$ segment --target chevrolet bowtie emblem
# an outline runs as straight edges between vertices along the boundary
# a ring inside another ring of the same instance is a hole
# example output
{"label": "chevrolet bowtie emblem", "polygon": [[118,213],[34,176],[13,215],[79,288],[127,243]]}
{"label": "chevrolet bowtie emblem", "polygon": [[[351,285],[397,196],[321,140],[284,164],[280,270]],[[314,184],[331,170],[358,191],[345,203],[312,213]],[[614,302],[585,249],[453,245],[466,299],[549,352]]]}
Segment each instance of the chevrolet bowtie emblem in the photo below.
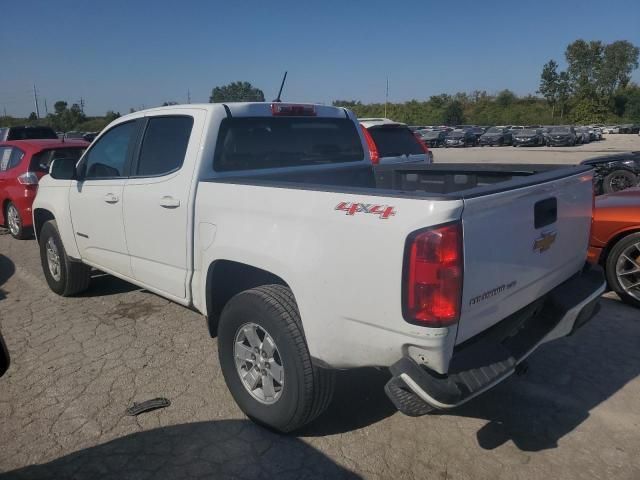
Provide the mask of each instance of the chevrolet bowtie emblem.
{"label": "chevrolet bowtie emblem", "polygon": [[533,250],[538,252],[543,253],[549,249],[555,241],[557,236],[557,232],[546,232],[542,233],[541,237],[534,241]]}

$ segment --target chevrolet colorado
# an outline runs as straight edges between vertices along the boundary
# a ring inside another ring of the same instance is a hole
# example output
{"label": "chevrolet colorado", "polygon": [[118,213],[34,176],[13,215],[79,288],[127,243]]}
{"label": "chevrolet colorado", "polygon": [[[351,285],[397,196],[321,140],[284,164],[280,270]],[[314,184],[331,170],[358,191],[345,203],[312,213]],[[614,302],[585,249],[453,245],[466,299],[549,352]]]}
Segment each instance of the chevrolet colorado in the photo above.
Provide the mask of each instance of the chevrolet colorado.
{"label": "chevrolet colorado", "polygon": [[367,366],[390,368],[392,376],[384,390],[399,410],[412,416],[460,405],[508,377],[540,344],[570,334],[592,317],[605,284],[601,270],[585,268],[592,209],[592,171],[584,166],[391,164],[372,167],[361,130],[353,113],[343,108],[304,104],[232,103],[162,107],[119,117],[98,136],[79,161],[58,159],[41,182],[32,212],[44,274],[51,289],[64,297],[87,289],[92,266],[203,313],[211,335],[218,337],[219,362],[227,385],[241,409],[256,422],[284,432],[306,425],[326,408],[333,393],[333,370]]}

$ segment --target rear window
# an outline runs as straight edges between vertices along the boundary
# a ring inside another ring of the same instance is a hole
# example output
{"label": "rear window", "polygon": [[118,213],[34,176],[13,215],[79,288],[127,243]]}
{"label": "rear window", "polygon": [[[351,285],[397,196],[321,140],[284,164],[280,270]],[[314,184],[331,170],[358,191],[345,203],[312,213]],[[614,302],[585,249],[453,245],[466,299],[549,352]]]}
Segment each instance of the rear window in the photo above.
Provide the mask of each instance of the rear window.
{"label": "rear window", "polygon": [[359,134],[353,121],[348,119],[280,117],[235,117],[222,120],[214,160],[214,169],[219,172],[339,163],[360,161],[365,158]]}
{"label": "rear window", "polygon": [[29,171],[48,173],[51,162],[55,159],[72,158],[78,161],[86,148],[84,147],[78,147],[74,148],[70,147],[65,148],[57,148],[44,150],[32,156],[30,163]]}
{"label": "rear window", "polygon": [[388,157],[406,155],[411,155],[424,154],[424,151],[411,131],[406,127],[379,127],[368,129],[378,149],[380,157]]}
{"label": "rear window", "polygon": [[7,140],[17,140],[40,139],[56,139],[58,138],[55,132],[51,128],[45,127],[12,127],[9,132]]}

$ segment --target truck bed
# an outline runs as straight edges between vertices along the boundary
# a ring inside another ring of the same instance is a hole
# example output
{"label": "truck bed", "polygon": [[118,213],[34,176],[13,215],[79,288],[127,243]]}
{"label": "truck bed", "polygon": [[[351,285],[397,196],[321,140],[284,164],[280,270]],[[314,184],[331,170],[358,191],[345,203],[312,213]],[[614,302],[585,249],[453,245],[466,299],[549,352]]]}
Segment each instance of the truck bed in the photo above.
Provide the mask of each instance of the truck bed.
{"label": "truck bed", "polygon": [[297,189],[313,190],[395,197],[433,199],[468,199],[543,183],[589,171],[592,167],[538,164],[439,164],[419,165],[341,166],[291,169],[287,171],[227,175],[202,180],[217,182]]}

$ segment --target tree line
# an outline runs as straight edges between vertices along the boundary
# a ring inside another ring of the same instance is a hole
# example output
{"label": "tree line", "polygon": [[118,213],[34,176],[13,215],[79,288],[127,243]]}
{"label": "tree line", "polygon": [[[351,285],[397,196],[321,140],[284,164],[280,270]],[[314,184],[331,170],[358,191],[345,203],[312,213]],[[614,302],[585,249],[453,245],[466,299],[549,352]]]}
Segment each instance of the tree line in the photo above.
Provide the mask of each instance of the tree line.
{"label": "tree line", "polygon": [[[541,124],[640,123],[640,85],[631,82],[632,73],[639,67],[640,48],[624,40],[606,44],[601,41],[587,41],[580,39],[569,44],[565,51],[566,70],[560,71],[558,62],[552,58],[542,68],[537,95],[518,96],[507,88],[495,94],[479,91],[434,95],[425,100],[414,100],[398,103],[363,103],[358,100],[336,100],[331,104],[352,109],[359,117],[386,117],[413,125],[445,124],[450,125],[469,123],[483,125],[510,124]],[[33,112],[28,119],[0,117],[0,126],[30,123],[50,125],[58,131],[80,130],[85,131],[98,131],[119,116],[120,112],[108,111],[103,117],[87,117],[78,104],[69,105],[64,100],[54,103],[54,111],[41,120]],[[264,92],[245,80],[212,88],[209,102],[265,101]],[[175,101],[166,101],[161,105],[174,105]]]}

